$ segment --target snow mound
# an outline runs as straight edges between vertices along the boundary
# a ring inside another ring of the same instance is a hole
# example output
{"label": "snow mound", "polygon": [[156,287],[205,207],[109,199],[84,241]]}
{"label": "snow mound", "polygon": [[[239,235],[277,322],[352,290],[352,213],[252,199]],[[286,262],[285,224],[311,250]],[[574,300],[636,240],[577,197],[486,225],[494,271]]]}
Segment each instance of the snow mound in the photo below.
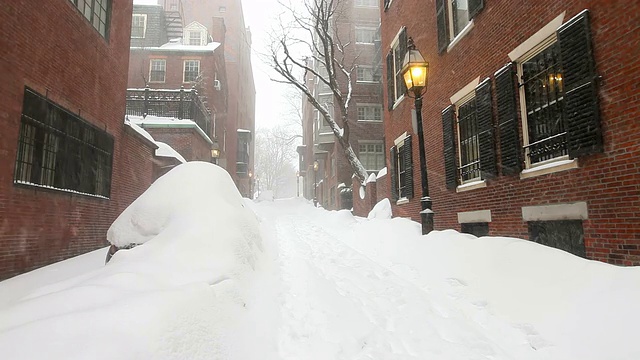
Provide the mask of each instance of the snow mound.
{"label": "snow mound", "polygon": [[273,201],[274,199],[274,194],[272,190],[263,190],[265,191],[261,191],[257,198],[257,201]]}
{"label": "snow mound", "polygon": [[369,219],[392,219],[392,210],[390,202],[388,198],[385,198],[378,202],[374,207],[369,213],[367,217]]}

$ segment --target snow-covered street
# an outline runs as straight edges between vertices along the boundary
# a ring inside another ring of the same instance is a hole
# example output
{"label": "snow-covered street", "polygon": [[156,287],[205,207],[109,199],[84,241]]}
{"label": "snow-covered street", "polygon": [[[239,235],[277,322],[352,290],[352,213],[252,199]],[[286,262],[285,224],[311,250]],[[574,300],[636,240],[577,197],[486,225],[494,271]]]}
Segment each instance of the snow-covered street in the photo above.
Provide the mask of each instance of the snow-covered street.
{"label": "snow-covered street", "polygon": [[640,358],[640,347],[634,332],[640,320],[640,267],[622,268],[577,257],[562,251],[519,239],[492,237],[479,238],[449,230],[420,235],[420,225],[404,218],[390,218],[388,202],[380,202],[369,218],[356,218],[348,211],[326,211],[303,199],[253,201],[242,199],[225,171],[210,164],[188,162],[163,176],[119,217],[107,235],[112,244],[142,244],[130,250],[119,250],[105,267],[105,248],[0,282],[0,353],[3,359],[413,359],[469,360],[588,359],[634,360]]}

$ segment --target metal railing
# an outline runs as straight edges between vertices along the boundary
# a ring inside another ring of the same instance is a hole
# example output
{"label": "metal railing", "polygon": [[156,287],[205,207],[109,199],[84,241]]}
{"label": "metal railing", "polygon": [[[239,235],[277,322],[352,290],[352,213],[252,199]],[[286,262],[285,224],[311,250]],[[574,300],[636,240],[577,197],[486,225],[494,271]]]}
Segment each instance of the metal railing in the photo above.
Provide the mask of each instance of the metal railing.
{"label": "metal railing", "polygon": [[196,89],[185,89],[182,87],[179,89],[150,89],[148,86],[143,89],[128,89],[126,95],[126,115],[141,116],[145,117],[148,115],[164,117],[169,117],[194,121],[207,135],[211,135],[211,126],[212,122],[210,110],[208,110],[200,98]]}

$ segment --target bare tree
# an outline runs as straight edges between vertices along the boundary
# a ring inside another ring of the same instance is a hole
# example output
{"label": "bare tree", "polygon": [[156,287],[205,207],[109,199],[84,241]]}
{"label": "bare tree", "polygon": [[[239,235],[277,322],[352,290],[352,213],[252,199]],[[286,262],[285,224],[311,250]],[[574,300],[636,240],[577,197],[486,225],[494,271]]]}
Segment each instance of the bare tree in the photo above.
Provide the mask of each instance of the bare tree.
{"label": "bare tree", "polygon": [[255,170],[260,180],[260,186],[262,190],[272,190],[276,196],[285,192],[282,187],[288,183],[287,178],[295,178],[295,170],[293,164],[296,155],[289,139],[291,134],[282,126],[266,129],[259,129],[256,133],[256,147],[255,151],[256,157]]}
{"label": "bare tree", "polygon": [[[359,160],[349,142],[350,126],[348,115],[353,88],[352,75],[356,69],[357,58],[349,60],[345,50],[352,45],[349,40],[342,42],[337,27],[345,2],[341,0],[304,0],[301,11],[291,5],[281,4],[293,18],[288,25],[282,21],[280,30],[273,38],[269,56],[269,61],[281,78],[274,81],[290,84],[300,91],[325,120],[341,147],[355,174],[364,186],[368,173]],[[333,111],[315,97],[315,90],[308,85],[307,77],[311,75],[330,90],[333,98]],[[340,118],[340,125],[336,119]]]}

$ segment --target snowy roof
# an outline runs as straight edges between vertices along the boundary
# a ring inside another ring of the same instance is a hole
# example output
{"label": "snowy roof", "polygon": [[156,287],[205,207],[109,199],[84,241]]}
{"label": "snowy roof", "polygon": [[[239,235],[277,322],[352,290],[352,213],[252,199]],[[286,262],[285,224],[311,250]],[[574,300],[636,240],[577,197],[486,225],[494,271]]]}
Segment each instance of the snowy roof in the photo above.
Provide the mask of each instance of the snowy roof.
{"label": "snowy roof", "polygon": [[377,175],[377,179],[379,179],[387,175],[387,167],[382,168],[380,171],[379,171]]}
{"label": "snowy roof", "polygon": [[157,116],[149,115],[145,117],[139,116],[132,116],[128,116],[131,122],[139,125],[144,128],[195,128],[198,133],[210,144],[213,144],[213,142],[210,138],[194,121],[185,119],[180,119],[168,117],[161,117]]}
{"label": "snowy roof", "polygon": [[127,115],[124,122],[125,126],[128,126],[141,136],[146,139],[155,144],[156,143],[154,139],[147,131],[142,128],[137,124],[130,121],[129,117]]}
{"label": "snowy roof", "polygon": [[158,47],[132,47],[129,49],[134,50],[156,51],[159,52],[171,51],[182,52],[214,52],[221,44],[217,42],[211,42],[206,45],[202,46],[198,45],[183,45],[180,38],[175,41],[171,41]]}
{"label": "snowy roof", "polygon": [[375,173],[371,173],[367,179],[365,183],[371,183],[376,182],[377,177]]}
{"label": "snowy roof", "polygon": [[155,152],[155,156],[160,157],[167,157],[174,158],[178,160],[182,163],[186,163],[187,161],[183,156],[169,145],[163,142],[155,141],[158,146],[158,148]]}

